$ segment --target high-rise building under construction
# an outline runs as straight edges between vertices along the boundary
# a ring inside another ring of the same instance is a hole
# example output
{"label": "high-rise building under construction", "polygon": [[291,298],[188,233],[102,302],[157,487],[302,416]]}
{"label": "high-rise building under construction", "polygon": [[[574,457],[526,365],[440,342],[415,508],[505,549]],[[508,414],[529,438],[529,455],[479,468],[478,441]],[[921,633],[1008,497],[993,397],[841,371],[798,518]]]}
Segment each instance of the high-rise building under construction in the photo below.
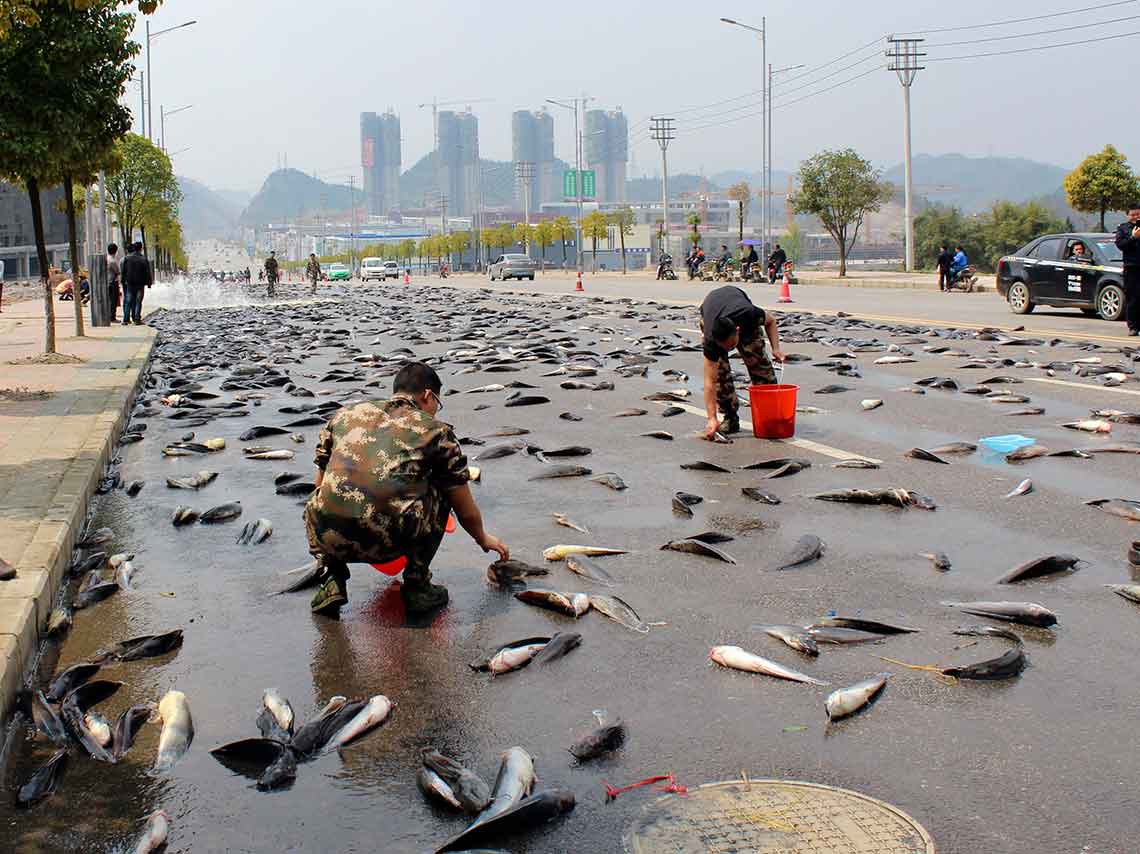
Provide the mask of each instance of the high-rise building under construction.
{"label": "high-rise building under construction", "polygon": [[399,117],[390,110],[381,115],[371,112],[361,112],[361,161],[363,169],[365,202],[368,213],[374,215],[386,215],[400,207],[399,180],[401,169],[401,138]]}
{"label": "high-rise building under construction", "polygon": [[586,112],[584,145],[586,168],[596,172],[596,198],[599,203],[624,203],[626,199],[626,188],[628,153],[628,123],[620,108],[614,111],[592,110]]}
{"label": "high-rise building under construction", "polygon": [[[560,176],[556,174],[556,164],[554,152],[554,119],[544,108],[536,112],[521,110],[514,112],[512,119],[512,155],[518,175],[517,163],[533,163],[533,178],[530,182],[529,210],[537,212],[543,203],[555,201],[560,185]],[[524,185],[517,180],[515,196],[520,208],[524,208],[523,201]]]}
{"label": "high-rise building under construction", "polygon": [[447,199],[446,207],[449,214],[465,217],[473,215],[477,201],[479,170],[478,119],[470,112],[439,111],[438,116],[438,147],[436,160],[439,190]]}

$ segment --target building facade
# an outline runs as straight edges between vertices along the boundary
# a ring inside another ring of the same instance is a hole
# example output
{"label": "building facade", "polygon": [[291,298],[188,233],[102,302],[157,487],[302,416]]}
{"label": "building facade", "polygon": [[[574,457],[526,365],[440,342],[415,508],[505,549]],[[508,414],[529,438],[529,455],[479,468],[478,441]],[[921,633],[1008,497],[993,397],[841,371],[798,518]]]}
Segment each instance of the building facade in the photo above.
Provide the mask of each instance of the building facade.
{"label": "building facade", "polygon": [[602,203],[622,203],[626,201],[627,164],[629,159],[628,126],[626,118],[620,109],[614,111],[592,110],[586,112],[584,145],[586,168],[596,173],[596,199]]}
{"label": "building facade", "polygon": [[477,206],[479,168],[478,119],[470,112],[439,111],[438,116],[438,148],[436,153],[437,183],[440,191],[446,198],[446,209],[449,215],[471,217]]}
{"label": "building facade", "polygon": [[361,113],[361,158],[365,199],[368,215],[386,215],[400,207],[399,180],[401,169],[401,138],[399,117],[390,110],[381,115],[368,111]]}
{"label": "building facade", "polygon": [[[33,278],[39,275],[39,264],[36,254],[31,205],[26,188],[0,181],[0,261],[4,261],[4,277],[8,279],[21,278]],[[54,265],[67,251],[68,234],[66,215],[60,210],[63,197],[63,187],[54,187],[40,192],[45,243],[49,248],[49,259]]]}
{"label": "building facade", "polygon": [[[526,162],[534,165],[534,176],[530,183],[529,211],[538,211],[543,203],[555,201],[559,192],[561,175],[557,173],[554,149],[554,117],[544,109],[535,112],[523,110],[517,111],[512,115],[512,156],[517,176],[519,163]],[[516,178],[515,198],[520,209],[524,208],[524,184]]]}

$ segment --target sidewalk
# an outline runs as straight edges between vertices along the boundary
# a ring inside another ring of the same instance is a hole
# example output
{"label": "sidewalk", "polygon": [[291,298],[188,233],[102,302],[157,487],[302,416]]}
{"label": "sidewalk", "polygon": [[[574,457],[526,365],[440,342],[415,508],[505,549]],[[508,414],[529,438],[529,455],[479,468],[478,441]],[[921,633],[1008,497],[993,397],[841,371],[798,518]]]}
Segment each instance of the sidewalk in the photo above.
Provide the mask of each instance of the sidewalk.
{"label": "sidewalk", "polygon": [[18,570],[16,579],[0,582],[0,720],[6,719],[46,622],[85,519],[92,496],[108,460],[113,456],[115,439],[124,425],[143,369],[153,347],[155,331],[148,327],[86,328],[87,338],[74,338],[73,303],[55,301],[57,351],[83,360],[75,363],[10,364],[43,351],[43,303],[38,299],[3,305],[0,324],[0,556]]}

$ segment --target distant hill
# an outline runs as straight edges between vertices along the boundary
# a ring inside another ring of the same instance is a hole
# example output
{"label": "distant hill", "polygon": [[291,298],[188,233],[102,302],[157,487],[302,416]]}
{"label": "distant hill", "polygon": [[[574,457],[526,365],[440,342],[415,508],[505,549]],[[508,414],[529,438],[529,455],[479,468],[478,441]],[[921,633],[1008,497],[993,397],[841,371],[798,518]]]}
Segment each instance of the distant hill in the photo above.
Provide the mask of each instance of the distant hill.
{"label": "distant hill", "polygon": [[[754,191],[759,192],[763,182],[761,173],[730,169],[715,173],[710,176],[709,180],[723,188],[727,188],[742,181],[747,181]],[[774,192],[780,192],[785,191],[790,173],[779,170],[772,170],[772,187]]]}
{"label": "distant hill", "polygon": [[[958,154],[939,155],[917,155],[912,160],[913,179],[917,191],[933,202],[957,207],[968,213],[979,212],[999,200],[1020,202],[1055,193],[1061,186],[1068,169],[1022,158],[990,157],[968,157]],[[901,163],[884,172],[885,179],[901,187],[904,180],[904,171]]]}
{"label": "distant hill", "polygon": [[[627,201],[631,203],[642,203],[659,202],[661,198],[661,179],[657,178],[635,178],[627,181]],[[698,193],[701,188],[701,176],[683,173],[668,177],[668,189],[671,201],[680,193]],[[710,180],[706,185],[709,191],[717,191],[722,188]]]}
{"label": "distant hill", "polygon": [[179,216],[187,242],[213,238],[234,238],[242,207],[231,198],[220,192],[215,191],[203,184],[184,177],[178,177],[178,183],[184,197],[179,212]]}
{"label": "distant hill", "polygon": [[[241,225],[258,226],[324,211],[346,211],[351,209],[351,192],[348,186],[329,184],[296,169],[280,169],[269,174],[259,191],[249,202],[240,217]],[[357,202],[361,198],[357,191]]]}
{"label": "distant hill", "polygon": [[233,190],[219,189],[214,192],[236,207],[240,210],[244,209],[248,204],[253,194],[247,191],[241,190]]}

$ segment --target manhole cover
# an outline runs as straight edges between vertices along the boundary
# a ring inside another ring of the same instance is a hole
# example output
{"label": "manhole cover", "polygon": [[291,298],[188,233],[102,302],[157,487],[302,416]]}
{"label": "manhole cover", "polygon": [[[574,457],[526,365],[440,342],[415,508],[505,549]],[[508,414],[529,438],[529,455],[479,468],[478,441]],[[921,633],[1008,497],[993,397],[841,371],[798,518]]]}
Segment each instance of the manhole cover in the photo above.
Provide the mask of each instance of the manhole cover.
{"label": "manhole cover", "polygon": [[746,783],[739,780],[703,785],[686,796],[669,795],[647,805],[625,836],[624,843],[627,854],[747,854],[934,854],[936,848],[929,834],[913,819],[892,806],[855,792],[812,783],[777,780],[756,780]]}

